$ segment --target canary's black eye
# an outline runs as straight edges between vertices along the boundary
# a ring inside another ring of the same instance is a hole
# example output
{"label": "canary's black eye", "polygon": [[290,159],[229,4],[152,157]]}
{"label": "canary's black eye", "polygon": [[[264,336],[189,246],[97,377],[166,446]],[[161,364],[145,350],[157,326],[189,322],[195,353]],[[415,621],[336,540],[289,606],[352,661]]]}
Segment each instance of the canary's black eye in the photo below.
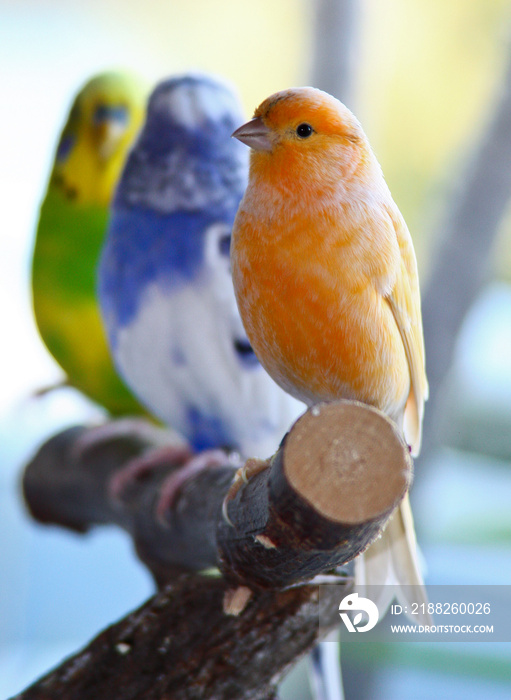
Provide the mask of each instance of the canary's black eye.
{"label": "canary's black eye", "polygon": [[309,124],[305,123],[301,123],[296,129],[296,131],[297,135],[301,138],[306,138],[310,137],[313,132],[313,129]]}

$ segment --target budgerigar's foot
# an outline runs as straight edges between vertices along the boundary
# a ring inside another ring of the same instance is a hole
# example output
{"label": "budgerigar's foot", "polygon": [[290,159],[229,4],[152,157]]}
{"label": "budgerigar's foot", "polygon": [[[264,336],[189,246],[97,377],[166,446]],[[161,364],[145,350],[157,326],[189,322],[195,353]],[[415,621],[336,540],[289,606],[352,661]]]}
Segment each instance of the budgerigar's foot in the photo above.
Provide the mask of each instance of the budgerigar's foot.
{"label": "budgerigar's foot", "polygon": [[230,465],[237,465],[239,462],[239,456],[234,453],[230,455],[222,450],[216,449],[206,450],[192,457],[180,468],[175,471],[165,479],[160,490],[160,495],[156,510],[157,517],[162,523],[166,525],[166,515],[173,505],[180,490],[185,483],[200,472],[209,468]]}
{"label": "budgerigar's foot", "polygon": [[35,398],[41,398],[54,391],[65,388],[68,388],[72,386],[68,378],[66,377],[53,383],[39,388],[34,391],[33,396]]}
{"label": "budgerigar's foot", "polygon": [[137,480],[144,478],[156,469],[169,464],[178,468],[186,463],[191,458],[193,454],[189,446],[184,444],[168,445],[153,449],[138,457],[132,459],[121,469],[114,473],[109,482],[109,493],[111,498],[118,500],[122,499],[122,495],[128,486]]}
{"label": "budgerigar's foot", "polygon": [[175,434],[170,431],[154,424],[145,419],[136,417],[128,417],[109,421],[86,430],[73,446],[73,460],[80,461],[86,453],[106,443],[121,437],[132,437],[145,441],[158,447],[170,442]]}
{"label": "budgerigar's foot", "polygon": [[243,467],[237,470],[232,484],[224,499],[222,506],[222,512],[224,519],[229,525],[233,526],[228,514],[228,505],[231,500],[233,500],[237,493],[244,483],[248,483],[249,479],[253,477],[270,466],[270,459],[262,460],[254,458],[248,459]]}

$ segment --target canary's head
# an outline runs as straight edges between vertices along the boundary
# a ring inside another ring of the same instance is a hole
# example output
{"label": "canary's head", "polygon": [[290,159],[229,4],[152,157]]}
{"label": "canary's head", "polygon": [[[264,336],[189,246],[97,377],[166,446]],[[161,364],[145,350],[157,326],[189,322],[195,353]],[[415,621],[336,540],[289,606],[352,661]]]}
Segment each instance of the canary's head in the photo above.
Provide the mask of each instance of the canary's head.
{"label": "canary's head", "polygon": [[304,87],[285,90],[268,97],[255,111],[253,119],[235,131],[233,136],[251,148],[251,178],[291,191],[300,192],[303,185],[316,196],[332,189],[337,196],[351,182],[358,184],[366,180],[372,180],[379,167],[359,122],[348,108],[332,96],[316,88]]}

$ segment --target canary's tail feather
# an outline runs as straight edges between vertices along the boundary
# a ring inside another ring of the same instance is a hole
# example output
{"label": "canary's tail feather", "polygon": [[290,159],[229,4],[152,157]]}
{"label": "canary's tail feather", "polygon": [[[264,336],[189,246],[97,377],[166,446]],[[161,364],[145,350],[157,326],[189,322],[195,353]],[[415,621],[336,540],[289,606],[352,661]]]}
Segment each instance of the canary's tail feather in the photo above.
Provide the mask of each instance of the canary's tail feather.
{"label": "canary's tail feather", "polygon": [[406,495],[401,504],[389,521],[381,537],[355,560],[355,583],[362,596],[367,586],[371,588],[366,593],[377,604],[381,620],[395,597],[413,623],[425,625],[432,625],[432,618],[428,611],[428,599],[420,568],[413,519],[408,495]]}
{"label": "canary's tail feather", "polygon": [[329,634],[327,638],[315,646],[310,656],[310,678],[311,688],[315,700],[343,700],[345,696],[343,688],[340,655],[340,649],[338,636],[339,632],[336,630]]}

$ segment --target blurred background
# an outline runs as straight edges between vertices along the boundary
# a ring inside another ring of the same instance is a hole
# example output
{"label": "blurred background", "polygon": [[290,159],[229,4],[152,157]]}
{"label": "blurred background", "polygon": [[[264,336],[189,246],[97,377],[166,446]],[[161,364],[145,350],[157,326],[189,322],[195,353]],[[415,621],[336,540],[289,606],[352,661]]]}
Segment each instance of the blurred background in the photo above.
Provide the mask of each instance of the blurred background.
{"label": "blurred background", "polygon": [[[414,239],[421,275],[427,344],[440,349],[432,363],[432,395],[424,455],[417,464],[412,500],[429,583],[510,584],[511,576],[511,227],[507,202],[511,189],[500,196],[498,220],[480,226],[476,264],[455,252],[472,246],[472,239],[464,240],[457,212],[475,200],[469,182],[481,193],[488,168],[503,184],[510,180],[511,159],[480,167],[480,154],[511,125],[510,74],[511,1],[507,0],[414,0],[349,0],[258,0],[194,0],[188,3],[158,0],[143,4],[130,0],[0,0],[0,65],[2,104],[0,119],[0,305],[3,330],[0,355],[0,698],[12,695],[87,642],[97,632],[143,602],[153,591],[149,575],[134,557],[129,540],[116,529],[104,528],[84,537],[33,523],[25,511],[19,487],[22,464],[45,438],[65,426],[102,414],[69,388],[35,400],[34,391],[59,379],[61,373],[38,337],[31,311],[29,275],[34,233],[58,137],[75,93],[92,74],[108,68],[130,68],[151,82],[190,69],[210,70],[230,79],[240,90],[247,115],[270,93],[294,85],[315,84],[343,99],[360,118]],[[504,644],[468,643],[345,648],[342,652],[347,700],[458,698],[511,698],[511,647]],[[458,305],[460,321],[435,326],[436,312],[459,293],[456,276],[475,283]],[[282,697],[303,700],[309,698],[301,667],[285,682]],[[494,115],[501,109],[504,121],[495,126]],[[459,246],[445,246],[452,236]]]}

